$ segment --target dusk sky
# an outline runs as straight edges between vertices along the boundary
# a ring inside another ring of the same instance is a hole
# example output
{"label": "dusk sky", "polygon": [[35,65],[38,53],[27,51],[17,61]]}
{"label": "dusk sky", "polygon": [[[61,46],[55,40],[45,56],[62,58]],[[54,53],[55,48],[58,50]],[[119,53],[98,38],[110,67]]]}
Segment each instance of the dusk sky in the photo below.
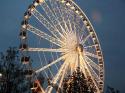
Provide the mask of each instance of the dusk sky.
{"label": "dusk sky", "polygon": [[[105,67],[105,87],[108,86],[110,86],[120,90],[120,93],[125,93],[125,35],[125,0],[75,0],[88,17],[93,25],[99,39],[102,49],[104,57]],[[32,0],[1,0],[0,5],[0,50],[1,52],[6,50],[9,46],[14,46],[18,47],[20,43],[19,42],[19,37],[18,37],[20,29],[20,24],[23,19],[23,15],[27,8],[32,2]]]}

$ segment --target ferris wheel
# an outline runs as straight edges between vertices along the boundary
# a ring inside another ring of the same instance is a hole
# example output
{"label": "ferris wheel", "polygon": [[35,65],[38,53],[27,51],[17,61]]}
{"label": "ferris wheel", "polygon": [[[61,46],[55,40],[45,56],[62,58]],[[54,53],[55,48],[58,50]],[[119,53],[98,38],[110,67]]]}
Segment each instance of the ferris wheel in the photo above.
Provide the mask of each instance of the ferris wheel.
{"label": "ferris wheel", "polygon": [[[75,71],[79,69],[80,72],[84,74],[86,81],[91,82],[90,86],[94,87],[94,89],[95,89],[93,93],[103,93],[104,81],[104,63],[99,41],[93,27],[85,14],[73,0],[35,0],[28,8],[26,12],[24,14],[24,19],[21,24],[22,25],[20,33],[20,39],[21,43],[20,45],[21,57],[22,55],[21,60],[25,67],[31,69],[27,71],[31,77],[35,78],[34,85],[31,89],[34,91],[37,91],[37,93],[61,93],[60,91],[56,92],[57,90],[61,90],[62,87],[64,87],[64,80],[74,74]],[[41,72],[44,77],[45,77],[44,84],[41,85],[38,80],[37,77]],[[31,59],[32,57],[33,61],[31,63]]]}

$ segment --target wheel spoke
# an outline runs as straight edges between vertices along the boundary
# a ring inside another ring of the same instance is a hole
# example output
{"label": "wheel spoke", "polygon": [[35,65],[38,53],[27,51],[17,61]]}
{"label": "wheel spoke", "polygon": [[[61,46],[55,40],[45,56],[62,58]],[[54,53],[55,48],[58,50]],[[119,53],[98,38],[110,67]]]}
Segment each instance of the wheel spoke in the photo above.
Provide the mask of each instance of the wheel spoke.
{"label": "wheel spoke", "polygon": [[37,73],[38,73],[53,65],[64,59],[66,59],[64,58],[68,55],[64,55],[59,58],[55,60],[49,64],[45,66],[44,66],[41,68],[35,71]]}
{"label": "wheel spoke", "polygon": [[98,84],[99,81],[102,81],[97,74],[92,68],[88,62],[87,63],[87,64],[91,73],[94,77]]}
{"label": "wheel spoke", "polygon": [[62,82],[63,84],[64,77],[66,73],[67,67],[70,65],[67,64],[63,70],[62,75],[60,80],[59,87],[58,89],[62,87]]}
{"label": "wheel spoke", "polygon": [[48,40],[50,42],[55,44],[56,45],[61,46],[61,41],[56,39],[56,38],[53,37],[49,35],[38,29],[30,25],[28,25],[27,30],[28,30],[33,33],[44,39]]}
{"label": "wheel spoke", "polygon": [[87,38],[85,38],[82,40],[81,41],[82,46],[89,38],[91,35],[92,34],[90,34],[85,37]]}
{"label": "wheel spoke", "polygon": [[[74,30],[74,31],[78,31],[78,28],[80,30],[81,33],[85,29],[84,24],[82,20],[78,15],[75,15],[75,12],[73,11],[70,8],[65,7],[65,5],[61,5],[61,10],[65,20],[65,23],[67,23],[67,27],[68,25],[70,26],[71,25],[71,27],[69,31],[71,31],[72,28],[72,31],[73,31],[73,28],[74,26],[73,25],[75,25],[75,29],[77,27],[77,30]],[[82,22],[82,27],[80,27],[81,23],[80,22]],[[65,10],[67,10],[66,12]],[[66,19],[66,18],[68,18]],[[67,20],[67,19],[69,19]],[[81,21],[79,22],[79,21]],[[69,22],[68,22],[69,21]],[[84,29],[83,28],[84,28]]]}
{"label": "wheel spoke", "polygon": [[[56,59],[54,59],[53,51],[52,53],[51,51],[52,61]],[[50,44],[51,49],[53,49],[53,44]],[[55,65],[57,70],[58,70],[58,67],[56,63]],[[57,56],[57,52],[55,52],[56,54],[57,59],[58,57]],[[63,50],[63,52],[64,52],[64,51]]]}
{"label": "wheel spoke", "polygon": [[53,11],[55,15],[61,26],[62,27],[63,27],[65,31],[63,32],[66,33],[67,32],[66,27],[66,21],[65,23],[64,18],[61,11],[61,8],[58,3],[60,3],[58,1],[54,0],[49,0]]}
{"label": "wheel spoke", "polygon": [[[62,66],[60,68],[58,72],[54,78],[53,77],[52,84],[56,84],[56,83],[60,77],[63,71],[63,70],[67,63],[65,61]],[[52,89],[53,89],[52,86],[48,89],[48,92],[46,93],[51,93]]]}
{"label": "wheel spoke", "polygon": [[95,81],[93,76],[91,72],[90,71],[90,70],[87,65],[86,61],[83,55],[84,54],[80,54],[80,57],[83,61],[86,69],[93,82],[96,87],[97,91],[97,93],[101,93],[98,91],[100,91],[96,82]]}
{"label": "wheel spoke", "polygon": [[[67,21],[65,21],[65,14],[64,16],[65,9],[62,9],[65,7],[62,7],[61,3],[57,1],[53,0],[49,0],[50,2],[55,15],[56,15],[57,19],[58,20],[60,24],[63,29],[63,33],[66,35],[69,30],[68,29],[67,25]],[[64,10],[64,12],[61,11]],[[59,4],[58,5],[58,3],[59,3]]]}
{"label": "wheel spoke", "polygon": [[[40,61],[41,66],[43,66],[43,64],[42,60],[43,60],[40,55],[40,52],[38,52],[38,56]],[[48,78],[48,75],[46,71],[44,71],[46,77]],[[45,57],[44,57],[46,64],[47,62],[47,61]],[[44,55],[44,52],[43,53]]]}
{"label": "wheel spoke", "polygon": [[53,35],[58,39],[61,39],[59,38],[61,33],[47,20],[44,16],[35,9],[34,8],[34,12],[33,10],[32,13],[36,18],[37,19],[48,29],[48,32],[49,30],[52,34]]}
{"label": "wheel spoke", "polygon": [[50,3],[53,11],[55,15],[58,19],[60,21],[62,21],[62,17],[61,12],[56,0],[49,0]]}
{"label": "wheel spoke", "polygon": [[87,79],[87,74],[85,64],[84,66],[85,63],[83,62],[86,62],[81,59],[83,58],[80,58],[80,68],[84,74]]}
{"label": "wheel spoke", "polygon": [[95,69],[99,71],[99,66],[89,58],[90,57],[85,56],[85,59],[87,63],[88,64],[95,68]]}
{"label": "wheel spoke", "polygon": [[92,48],[96,46],[97,45],[91,45],[89,46],[85,46],[84,48],[88,49],[86,48]]}
{"label": "wheel spoke", "polygon": [[66,10],[69,10],[67,9],[66,9],[64,5],[60,5],[60,10],[62,15],[63,21],[64,25],[65,23],[65,28],[67,32],[71,31],[69,25],[70,27],[69,22],[69,15]]}
{"label": "wheel spoke", "polygon": [[85,51],[85,55],[88,56],[95,58],[99,58],[99,56],[95,54],[91,53],[87,51]]}
{"label": "wheel spoke", "polygon": [[39,52],[64,52],[68,50],[66,49],[57,49],[45,48],[28,48],[26,51]]}
{"label": "wheel spoke", "polygon": [[79,55],[75,54],[76,55],[70,58],[73,59],[71,63],[70,62],[71,67],[70,65],[71,70],[71,74],[72,74],[74,70],[78,67],[78,62],[77,58],[78,60],[78,56]]}
{"label": "wheel spoke", "polygon": [[50,8],[47,4],[45,0],[44,2],[40,4],[46,14],[49,18],[53,24],[58,24],[58,23],[54,14]]}
{"label": "wheel spoke", "polygon": [[62,26],[61,27],[60,23],[55,16],[55,15],[45,1],[43,2],[45,3],[41,3],[41,7],[42,7],[46,14],[49,18],[53,25],[56,29],[56,31],[57,29],[59,33],[62,38],[65,38],[63,34],[61,33],[65,31],[64,30]]}

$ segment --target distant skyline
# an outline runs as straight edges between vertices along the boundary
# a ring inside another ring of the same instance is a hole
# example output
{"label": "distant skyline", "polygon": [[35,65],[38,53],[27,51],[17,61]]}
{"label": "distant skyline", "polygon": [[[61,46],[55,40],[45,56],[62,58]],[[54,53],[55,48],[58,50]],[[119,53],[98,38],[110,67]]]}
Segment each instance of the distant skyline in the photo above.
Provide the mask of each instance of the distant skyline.
{"label": "distant skyline", "polygon": [[[98,36],[102,49],[104,57],[105,65],[105,86],[109,85],[110,86],[120,90],[121,93],[125,93],[125,47],[125,22],[125,1],[123,0],[75,0],[88,17],[90,20]],[[0,52],[4,51],[10,46],[14,46],[18,47],[19,45],[19,37],[18,37],[21,24],[20,26],[20,24],[23,18],[23,15],[25,11],[26,11],[28,7],[32,2],[32,0],[1,0],[0,5]]]}

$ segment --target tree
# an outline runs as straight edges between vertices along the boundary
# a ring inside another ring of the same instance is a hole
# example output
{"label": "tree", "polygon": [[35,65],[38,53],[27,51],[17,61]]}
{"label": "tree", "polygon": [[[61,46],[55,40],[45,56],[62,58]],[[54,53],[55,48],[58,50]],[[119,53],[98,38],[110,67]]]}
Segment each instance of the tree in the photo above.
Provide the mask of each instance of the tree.
{"label": "tree", "polygon": [[75,70],[77,71],[74,71],[72,75],[66,78],[63,83],[63,92],[61,93],[95,93],[96,91],[95,87],[94,87],[88,79],[88,82],[85,78],[84,74],[81,72],[79,67]]}
{"label": "tree", "polygon": [[109,86],[107,86],[107,88],[106,93],[120,93],[120,91],[116,89]]}
{"label": "tree", "polygon": [[30,83],[29,81],[28,81],[23,73],[24,69],[21,63],[20,63],[18,50],[14,47],[10,47],[5,53],[0,53],[0,72],[2,76],[0,78],[0,93],[30,93],[30,87],[29,89]]}

